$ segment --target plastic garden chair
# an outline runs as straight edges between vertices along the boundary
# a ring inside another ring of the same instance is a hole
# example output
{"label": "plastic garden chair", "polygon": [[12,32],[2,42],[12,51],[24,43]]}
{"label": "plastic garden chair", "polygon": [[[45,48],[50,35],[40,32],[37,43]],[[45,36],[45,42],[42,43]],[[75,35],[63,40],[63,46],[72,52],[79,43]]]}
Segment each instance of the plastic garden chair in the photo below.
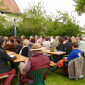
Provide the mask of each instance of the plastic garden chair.
{"label": "plastic garden chair", "polygon": [[46,68],[42,68],[44,69],[41,69],[34,71],[27,76],[28,79],[30,76],[34,76],[33,84],[31,85],[45,85],[44,78],[44,73],[46,72]]}

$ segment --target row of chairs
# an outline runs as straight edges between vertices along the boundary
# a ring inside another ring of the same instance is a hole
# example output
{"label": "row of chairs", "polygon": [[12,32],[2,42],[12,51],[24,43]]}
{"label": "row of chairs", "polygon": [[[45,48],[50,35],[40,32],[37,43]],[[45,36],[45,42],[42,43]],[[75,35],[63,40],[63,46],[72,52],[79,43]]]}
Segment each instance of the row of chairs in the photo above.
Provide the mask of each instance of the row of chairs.
{"label": "row of chairs", "polygon": [[[34,71],[27,76],[29,79],[30,76],[34,76],[33,84],[31,85],[45,85],[44,78],[44,73],[46,72],[46,68],[42,68],[44,69],[41,69]],[[4,80],[10,75],[3,75],[5,76],[0,76],[0,82],[1,80],[0,85],[4,85]],[[15,84],[16,82],[15,80],[13,83],[13,80],[11,85],[17,85]],[[14,84],[14,82],[15,82],[15,83]]]}

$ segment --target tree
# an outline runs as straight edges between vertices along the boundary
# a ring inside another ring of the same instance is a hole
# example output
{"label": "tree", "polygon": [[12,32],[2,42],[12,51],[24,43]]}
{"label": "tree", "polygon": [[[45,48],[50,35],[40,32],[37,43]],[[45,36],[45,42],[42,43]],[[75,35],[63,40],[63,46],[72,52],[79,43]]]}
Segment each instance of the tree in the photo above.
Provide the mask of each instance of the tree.
{"label": "tree", "polygon": [[53,37],[58,36],[70,36],[68,37],[75,36],[79,36],[81,34],[81,30],[82,30],[79,26],[75,21],[75,18],[71,15],[69,16],[68,12],[66,12],[62,13],[62,12],[57,10],[57,14],[59,15],[56,15],[55,20],[52,20],[52,16],[48,16],[46,17],[45,26],[45,35],[48,36],[55,36]]}
{"label": "tree", "polygon": [[57,19],[54,21],[52,20],[52,16],[48,16],[46,17],[45,28],[45,35],[48,36],[55,36],[53,37],[57,36],[58,32],[57,34],[57,29],[59,28],[58,24],[58,20]]}
{"label": "tree", "polygon": [[6,36],[10,34],[8,32],[10,31],[6,28],[8,27],[6,26],[8,23],[6,19],[4,17],[0,16],[0,35]]}
{"label": "tree", "polygon": [[54,33],[55,34],[61,36],[70,36],[68,37],[75,36],[79,36],[77,35],[81,33],[81,29],[78,24],[77,25],[74,18],[71,14],[71,16],[69,16],[68,12],[66,12],[62,13],[62,12],[57,10],[57,14],[59,15],[57,15],[55,20],[54,21],[55,25],[54,23],[54,31],[53,29]]}
{"label": "tree", "polygon": [[85,0],[72,0],[76,3],[75,8],[75,9],[79,15],[82,15],[80,14],[85,13]]}
{"label": "tree", "polygon": [[44,19],[45,11],[46,10],[44,10],[41,2],[39,2],[38,5],[34,5],[29,7],[23,14],[22,16],[23,20],[22,22],[21,20],[19,27],[18,25],[19,31],[18,33],[21,33],[21,35],[24,34],[24,35],[30,37],[28,36],[35,35],[41,35],[41,33],[44,29],[44,23],[45,17]]}

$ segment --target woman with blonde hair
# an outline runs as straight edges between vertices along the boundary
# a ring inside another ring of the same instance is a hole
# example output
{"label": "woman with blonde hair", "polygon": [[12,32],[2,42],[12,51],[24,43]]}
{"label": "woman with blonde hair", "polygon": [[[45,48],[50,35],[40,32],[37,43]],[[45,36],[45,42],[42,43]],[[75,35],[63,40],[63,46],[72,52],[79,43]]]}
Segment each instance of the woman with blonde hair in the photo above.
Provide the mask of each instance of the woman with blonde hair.
{"label": "woman with blonde hair", "polygon": [[4,38],[6,42],[8,41],[8,37],[6,35]]}
{"label": "woman with blonde hair", "polygon": [[22,44],[23,46],[19,53],[19,54],[24,56],[27,57],[28,57],[29,48],[28,47],[29,41],[26,39],[22,41]]}
{"label": "woman with blonde hair", "polygon": [[74,36],[73,35],[71,39],[73,44],[73,42],[76,42],[76,40]]}

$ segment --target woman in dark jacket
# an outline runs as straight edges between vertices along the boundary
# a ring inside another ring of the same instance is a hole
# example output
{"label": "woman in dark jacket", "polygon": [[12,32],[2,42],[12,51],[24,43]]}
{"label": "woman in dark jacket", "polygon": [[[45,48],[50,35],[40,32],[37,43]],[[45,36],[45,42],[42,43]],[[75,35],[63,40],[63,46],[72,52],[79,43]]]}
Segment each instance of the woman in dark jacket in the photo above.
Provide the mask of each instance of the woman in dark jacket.
{"label": "woman in dark jacket", "polygon": [[[60,37],[59,36],[57,45],[56,50],[59,51],[65,51],[65,45],[63,43],[63,39],[64,38]],[[53,55],[53,59],[55,63],[56,63],[64,57],[64,55]]]}
{"label": "woman in dark jacket", "polygon": [[11,80],[12,80],[16,72],[16,71],[9,66],[7,62],[8,61],[13,61],[13,59],[8,55],[4,49],[5,44],[4,37],[0,36],[0,76],[7,75],[5,74],[9,75],[4,84],[5,85],[10,85],[11,84]]}
{"label": "woman in dark jacket", "polygon": [[59,37],[58,40],[58,46],[55,48],[59,51],[65,51],[65,45],[63,44],[63,40],[64,41],[62,37]]}
{"label": "woman in dark jacket", "polygon": [[22,41],[22,44],[23,46],[19,53],[19,54],[23,56],[28,57],[29,48],[28,47],[29,41],[26,39]]}
{"label": "woman in dark jacket", "polygon": [[72,45],[71,40],[72,39],[68,38],[68,42],[66,43],[65,44],[65,49],[66,55],[69,55],[72,51],[72,47],[71,43]]}
{"label": "woman in dark jacket", "polygon": [[22,49],[22,45],[19,38],[18,38],[15,40],[16,44],[16,49],[15,53],[19,54],[20,50]]}

